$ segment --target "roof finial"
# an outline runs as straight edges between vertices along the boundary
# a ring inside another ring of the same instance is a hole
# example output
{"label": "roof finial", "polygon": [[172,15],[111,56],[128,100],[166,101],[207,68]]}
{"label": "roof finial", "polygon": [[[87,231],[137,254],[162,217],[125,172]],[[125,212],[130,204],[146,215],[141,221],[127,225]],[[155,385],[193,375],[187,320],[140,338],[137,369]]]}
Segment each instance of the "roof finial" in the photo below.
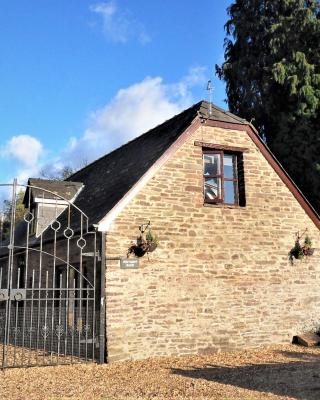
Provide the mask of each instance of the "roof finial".
{"label": "roof finial", "polygon": [[207,87],[206,91],[207,90],[209,94],[209,116],[213,115],[212,114],[212,95],[214,88],[212,84],[212,81],[210,80],[208,80]]}

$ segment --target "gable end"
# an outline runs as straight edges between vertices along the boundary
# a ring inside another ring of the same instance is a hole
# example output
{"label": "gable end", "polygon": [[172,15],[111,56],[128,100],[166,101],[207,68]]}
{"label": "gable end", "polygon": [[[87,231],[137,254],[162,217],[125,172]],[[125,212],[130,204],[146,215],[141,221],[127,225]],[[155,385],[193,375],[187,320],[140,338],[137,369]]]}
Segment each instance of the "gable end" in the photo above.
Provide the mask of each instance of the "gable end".
{"label": "gable end", "polygon": [[318,229],[320,229],[320,218],[318,214],[299,189],[265,143],[262,140],[256,131],[254,127],[250,124],[245,124],[227,123],[215,120],[207,119],[204,124],[211,127],[217,127],[225,129],[233,129],[242,131],[246,131],[249,136],[258,148],[262,154],[294,196],[299,203],[310,218]]}

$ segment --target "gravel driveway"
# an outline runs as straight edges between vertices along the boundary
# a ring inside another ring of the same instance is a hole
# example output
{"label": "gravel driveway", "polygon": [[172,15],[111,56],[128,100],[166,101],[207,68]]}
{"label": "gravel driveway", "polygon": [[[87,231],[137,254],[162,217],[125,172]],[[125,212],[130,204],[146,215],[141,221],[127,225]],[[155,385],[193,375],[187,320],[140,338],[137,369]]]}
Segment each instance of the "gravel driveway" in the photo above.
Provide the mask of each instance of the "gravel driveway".
{"label": "gravel driveway", "polygon": [[225,400],[282,399],[320,400],[320,348],[305,348],[293,345],[275,346],[257,350],[232,353],[222,353],[205,356],[192,356],[177,358],[161,358],[138,361],[120,362],[109,365],[79,365],[6,370],[1,373],[0,399],[17,400],[80,399],[84,400],[95,399],[99,400],[128,399],[213,399]]}

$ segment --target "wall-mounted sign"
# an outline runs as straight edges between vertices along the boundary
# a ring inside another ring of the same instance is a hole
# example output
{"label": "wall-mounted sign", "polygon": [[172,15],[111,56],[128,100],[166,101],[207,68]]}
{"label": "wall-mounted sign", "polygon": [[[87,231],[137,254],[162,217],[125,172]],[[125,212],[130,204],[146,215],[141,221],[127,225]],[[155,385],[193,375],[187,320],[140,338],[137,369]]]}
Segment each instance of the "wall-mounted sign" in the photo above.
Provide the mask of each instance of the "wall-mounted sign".
{"label": "wall-mounted sign", "polygon": [[139,260],[137,259],[133,259],[134,258],[130,259],[121,259],[120,262],[120,268],[125,269],[137,269],[139,266]]}

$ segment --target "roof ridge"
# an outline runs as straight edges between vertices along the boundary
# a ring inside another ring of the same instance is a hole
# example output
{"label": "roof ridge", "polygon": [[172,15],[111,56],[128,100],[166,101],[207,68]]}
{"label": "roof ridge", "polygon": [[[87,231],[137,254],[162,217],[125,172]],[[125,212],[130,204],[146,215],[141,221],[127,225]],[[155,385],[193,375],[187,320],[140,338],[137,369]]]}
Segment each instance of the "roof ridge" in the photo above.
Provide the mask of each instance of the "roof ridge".
{"label": "roof ridge", "polygon": [[182,111],[168,119],[145,132],[138,136],[132,139],[118,147],[112,150],[108,153],[101,156],[85,166],[75,172],[63,181],[67,181],[75,175],[84,170],[88,168],[117,151],[127,146],[133,142],[140,139],[154,130],[155,130],[160,126],[164,125],[171,122],[178,117],[181,117],[181,113],[182,114],[189,112],[192,108],[196,108],[196,106],[201,106],[201,105],[203,101],[198,101],[200,102],[195,103],[186,109]]}
{"label": "roof ridge", "polygon": [[[211,102],[212,107],[213,105],[213,108],[220,112],[221,112],[226,115],[233,118],[238,121],[242,122],[243,123],[249,123],[248,121],[234,114],[227,110],[225,110]],[[203,104],[207,105],[211,104],[207,100],[203,100]]]}
{"label": "roof ridge", "polygon": [[82,184],[82,182],[78,181],[69,181],[56,179],[52,179],[34,178],[31,177],[27,180],[32,181],[38,181],[51,183],[54,182],[56,184]]}

